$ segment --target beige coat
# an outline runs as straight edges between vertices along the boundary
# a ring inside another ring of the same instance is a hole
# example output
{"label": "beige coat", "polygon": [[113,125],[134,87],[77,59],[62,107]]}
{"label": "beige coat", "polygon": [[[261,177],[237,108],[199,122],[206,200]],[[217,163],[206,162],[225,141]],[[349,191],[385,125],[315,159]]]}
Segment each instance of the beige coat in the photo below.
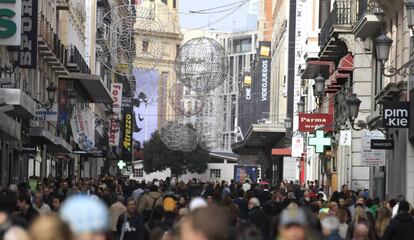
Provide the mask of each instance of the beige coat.
{"label": "beige coat", "polygon": [[127,209],[126,208],[123,203],[122,203],[118,201],[111,205],[111,206],[109,210],[110,216],[110,226],[112,231],[116,231],[117,229],[117,223],[119,216],[120,216],[125,213]]}
{"label": "beige coat", "polygon": [[[163,205],[163,199],[162,195],[158,192],[150,192],[142,195],[138,203],[138,211],[139,213],[143,213],[146,210],[151,210],[153,206],[161,206]],[[154,201],[156,201],[155,205],[154,205]]]}

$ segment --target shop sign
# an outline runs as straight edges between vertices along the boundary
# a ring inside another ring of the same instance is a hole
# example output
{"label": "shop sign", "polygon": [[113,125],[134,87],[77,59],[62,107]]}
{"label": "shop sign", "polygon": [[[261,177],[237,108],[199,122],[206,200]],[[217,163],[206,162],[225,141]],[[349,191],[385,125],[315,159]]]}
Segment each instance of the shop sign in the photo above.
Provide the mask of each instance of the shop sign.
{"label": "shop sign", "polygon": [[36,68],[37,64],[37,41],[38,19],[38,4],[36,0],[22,0],[22,17],[21,19],[22,23],[21,38],[21,42],[20,47],[14,47],[10,49],[13,53],[13,60],[19,67],[24,68]]}
{"label": "shop sign", "polygon": [[23,144],[21,150],[22,152],[29,153],[36,153],[37,151],[36,145],[30,144]]}
{"label": "shop sign", "polygon": [[386,128],[409,128],[409,102],[384,102],[383,105],[383,126]]}
{"label": "shop sign", "polygon": [[124,126],[123,132],[122,147],[122,154],[125,159],[129,159],[132,158],[132,151],[133,147],[132,134],[133,128],[132,130],[133,119],[132,108],[127,108],[129,109],[125,109],[124,114],[123,120]]}
{"label": "shop sign", "polygon": [[58,104],[53,104],[52,108],[48,110],[48,109],[45,108],[38,104],[36,108],[35,115],[36,113],[36,119],[42,121],[57,122],[58,118]]}
{"label": "shop sign", "polygon": [[299,136],[301,137],[292,137],[292,152],[291,156],[294,157],[302,157],[304,146],[304,144],[303,137]]}
{"label": "shop sign", "polygon": [[302,132],[314,132],[316,127],[324,126],[324,131],[332,131],[333,119],[331,114],[316,114],[310,113],[312,114],[304,113],[299,113],[299,131]]}
{"label": "shop sign", "polygon": [[325,137],[324,135],[324,131],[320,130],[319,130],[315,132],[315,136],[313,137],[309,137],[308,140],[308,145],[313,146],[315,146],[315,152],[318,153],[323,153],[324,151],[325,146],[331,146],[331,137]]}
{"label": "shop sign", "polygon": [[371,142],[371,149],[378,149],[383,150],[385,149],[390,150],[394,149],[394,144],[393,140],[372,139]]}
{"label": "shop sign", "polygon": [[78,110],[74,106],[73,114],[70,121],[70,125],[72,130],[72,134],[74,139],[74,142],[78,144],[80,149],[88,151],[94,147],[95,143],[95,117],[93,112],[88,109]]}
{"label": "shop sign", "polygon": [[120,113],[121,111],[122,99],[122,95],[123,87],[122,83],[112,83],[111,86],[111,95],[113,102],[112,106],[115,113]]}
{"label": "shop sign", "polygon": [[383,133],[379,131],[365,131],[362,133],[361,142],[361,165],[368,166],[384,166],[385,164],[385,150],[382,150],[372,149],[371,145],[371,141],[374,140],[378,140],[378,139],[382,140],[385,138]]}
{"label": "shop sign", "polygon": [[342,146],[351,146],[352,142],[352,134],[350,130],[341,130],[340,133],[340,138],[339,145]]}
{"label": "shop sign", "polygon": [[22,17],[21,13],[22,5],[22,0],[0,0],[0,45],[9,46],[19,46],[21,43],[21,21]]}

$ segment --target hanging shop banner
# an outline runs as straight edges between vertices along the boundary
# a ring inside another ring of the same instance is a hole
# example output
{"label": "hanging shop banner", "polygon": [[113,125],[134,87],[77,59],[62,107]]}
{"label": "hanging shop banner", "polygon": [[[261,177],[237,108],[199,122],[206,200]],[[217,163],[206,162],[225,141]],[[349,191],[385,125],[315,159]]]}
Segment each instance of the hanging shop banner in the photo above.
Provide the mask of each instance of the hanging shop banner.
{"label": "hanging shop banner", "polygon": [[333,118],[331,114],[327,114],[299,113],[299,131],[302,132],[314,132],[316,127],[322,127],[323,125],[323,129],[325,132],[332,131],[333,122]]}
{"label": "hanging shop banner", "polygon": [[[160,104],[166,100],[163,95],[159,96],[159,86],[167,85],[169,76],[167,72],[160,75],[159,71],[155,70],[145,70],[141,68],[136,68],[134,71],[134,75],[137,83],[135,91],[134,98],[132,101],[134,117],[134,126],[133,139],[141,144],[141,145],[151,137],[152,133],[156,131],[158,127],[158,111],[166,108]],[[159,99],[162,99],[159,106]]]}
{"label": "hanging shop banner", "polygon": [[250,73],[246,73],[242,76],[241,77],[241,81],[239,81],[240,97],[239,103],[240,101],[239,108],[239,117],[238,115],[240,130],[241,128],[241,134],[246,134],[246,133],[250,126],[253,122],[253,109],[254,109],[252,100],[253,96],[252,85],[253,81],[252,77]]}
{"label": "hanging shop banner", "polygon": [[4,1],[0,1],[0,45],[7,46],[19,46],[21,43],[21,29],[22,23],[21,25],[22,16],[21,12],[22,8],[22,0],[6,0],[8,1],[2,0]]}
{"label": "hanging shop banner", "polygon": [[292,137],[292,152],[291,156],[294,157],[302,157],[303,152],[304,148],[304,142],[303,137],[299,136],[301,137]]}
{"label": "hanging shop banner", "polygon": [[110,128],[108,132],[109,138],[109,146],[113,147],[113,146],[117,147],[119,146],[120,134],[120,127],[119,129],[120,117],[121,117],[120,113],[115,113],[111,115],[110,122]]}
{"label": "hanging shop banner", "polygon": [[123,109],[123,129],[122,150],[122,155],[123,159],[132,159],[133,139],[132,140],[133,126],[133,112],[132,108],[127,108]]}
{"label": "hanging shop banner", "polygon": [[386,128],[409,128],[409,102],[384,102],[383,105],[383,126]]}
{"label": "hanging shop banner", "polygon": [[271,58],[259,58],[258,70],[258,76],[255,82],[254,92],[256,97],[257,105],[257,113],[255,116],[259,117],[255,120],[261,120],[269,118],[270,104],[270,88]]}
{"label": "hanging shop banner", "polygon": [[38,4],[36,0],[22,0],[22,4],[21,11],[22,15],[21,20],[22,29],[21,30],[21,41],[19,47],[12,47],[11,49],[13,61],[21,68],[28,68],[32,69],[37,67],[37,48],[38,18]]}
{"label": "hanging shop banner", "polygon": [[95,143],[94,144],[95,136],[95,127],[94,114],[88,109],[78,110],[75,106],[73,112],[70,122],[71,127],[74,140],[78,145],[81,150],[89,150],[93,148]]}
{"label": "hanging shop banner", "polygon": [[350,130],[341,130],[340,133],[340,138],[339,145],[342,146],[351,146],[352,140],[352,134]]}
{"label": "hanging shop banner", "polygon": [[361,165],[368,166],[385,166],[385,150],[381,150],[373,149],[371,147],[371,142],[373,139],[378,140],[383,140],[385,137],[383,133],[379,131],[365,131],[362,133],[361,140]]}
{"label": "hanging shop banner", "polygon": [[122,95],[123,87],[122,83],[112,83],[111,86],[111,95],[113,102],[112,106],[113,108],[113,112],[118,113],[122,112],[121,111],[122,99]]}

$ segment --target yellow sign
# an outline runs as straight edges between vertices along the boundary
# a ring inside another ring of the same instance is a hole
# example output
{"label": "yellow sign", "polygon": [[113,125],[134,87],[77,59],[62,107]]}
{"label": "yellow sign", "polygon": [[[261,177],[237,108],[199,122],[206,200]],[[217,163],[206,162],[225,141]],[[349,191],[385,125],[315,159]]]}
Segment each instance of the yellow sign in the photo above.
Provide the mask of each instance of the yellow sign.
{"label": "yellow sign", "polygon": [[260,52],[260,56],[266,57],[270,57],[270,47],[266,46],[261,46]]}
{"label": "yellow sign", "polygon": [[129,69],[129,65],[127,64],[117,64],[116,66],[116,70],[121,73],[127,73]]}
{"label": "yellow sign", "polygon": [[252,84],[252,77],[250,76],[244,76],[244,81],[243,82],[244,86],[251,86]]}

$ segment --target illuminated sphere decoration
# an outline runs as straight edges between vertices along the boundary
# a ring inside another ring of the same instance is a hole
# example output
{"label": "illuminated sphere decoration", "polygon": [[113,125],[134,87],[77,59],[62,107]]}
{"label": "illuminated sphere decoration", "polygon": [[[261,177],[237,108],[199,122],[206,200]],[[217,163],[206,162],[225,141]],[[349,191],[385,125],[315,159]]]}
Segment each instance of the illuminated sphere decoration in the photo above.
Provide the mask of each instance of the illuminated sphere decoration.
{"label": "illuminated sphere decoration", "polygon": [[97,29],[96,46],[97,55],[103,65],[112,72],[125,76],[131,76],[133,72],[133,68],[137,68],[151,70],[157,66],[164,55],[166,47],[166,34],[161,20],[155,15],[153,3],[149,3],[138,5],[123,5],[112,8],[112,10],[97,16]]}
{"label": "illuminated sphere decoration", "polygon": [[183,83],[188,88],[197,92],[208,92],[223,84],[228,75],[228,65],[227,55],[225,50],[220,43],[213,39],[204,37],[192,39],[187,42],[180,48],[176,58],[176,63],[175,67],[177,79]]}
{"label": "illuminated sphere decoration", "polygon": [[196,115],[201,113],[203,109],[205,104],[205,100],[206,100],[204,95],[190,90],[185,88],[181,82],[177,82],[170,88],[169,93],[169,98],[171,106],[175,110],[176,114],[183,116],[187,116],[187,117]]}
{"label": "illuminated sphere decoration", "polygon": [[159,134],[162,142],[170,149],[174,151],[178,151],[189,152],[193,151],[197,146],[197,136],[196,132],[192,129],[181,123],[175,122],[170,122],[163,126],[160,130]]}

